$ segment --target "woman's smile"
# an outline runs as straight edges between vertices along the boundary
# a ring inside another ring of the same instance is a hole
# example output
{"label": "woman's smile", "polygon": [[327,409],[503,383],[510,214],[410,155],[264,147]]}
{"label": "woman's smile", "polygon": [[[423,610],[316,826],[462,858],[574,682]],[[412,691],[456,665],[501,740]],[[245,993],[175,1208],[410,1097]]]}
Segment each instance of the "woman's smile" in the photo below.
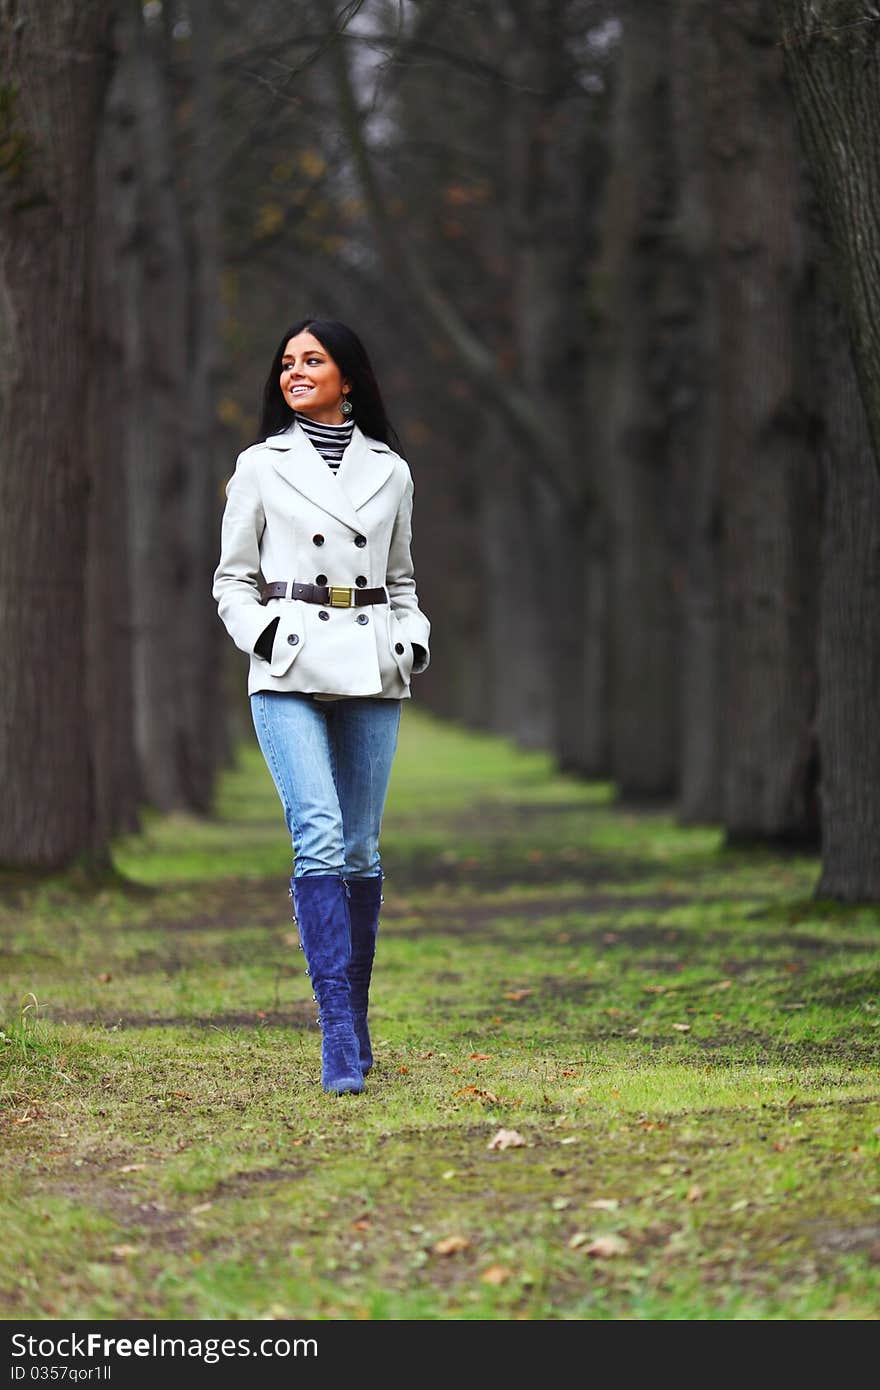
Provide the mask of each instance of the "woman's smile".
{"label": "woman's smile", "polygon": [[280,381],[281,392],[288,405],[318,423],[332,424],[341,423],[344,418],[340,408],[348,388],[336,363],[320,342],[306,330],[288,340],[283,354]]}

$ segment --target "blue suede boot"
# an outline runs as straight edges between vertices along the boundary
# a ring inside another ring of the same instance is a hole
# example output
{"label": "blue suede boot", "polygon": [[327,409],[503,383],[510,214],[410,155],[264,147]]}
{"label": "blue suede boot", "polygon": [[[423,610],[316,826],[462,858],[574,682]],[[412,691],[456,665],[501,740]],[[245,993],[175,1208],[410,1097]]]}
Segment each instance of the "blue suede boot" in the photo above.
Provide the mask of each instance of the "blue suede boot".
{"label": "blue suede boot", "polygon": [[322,1087],[329,1093],[361,1092],[365,1087],[359,1061],[359,1049],[353,1026],[348,971],[351,958],[351,935],[346,887],[341,875],[321,874],[290,878],[295,919],[319,1011],[319,1021],[322,1032]]}
{"label": "blue suede boot", "polygon": [[365,1076],[374,1063],[367,1021],[369,994],[381,905],[383,876],[381,870],[376,877],[347,879],[351,928],[351,958],[348,973],[351,989],[351,1004],[354,1029],[358,1041],[361,1071]]}

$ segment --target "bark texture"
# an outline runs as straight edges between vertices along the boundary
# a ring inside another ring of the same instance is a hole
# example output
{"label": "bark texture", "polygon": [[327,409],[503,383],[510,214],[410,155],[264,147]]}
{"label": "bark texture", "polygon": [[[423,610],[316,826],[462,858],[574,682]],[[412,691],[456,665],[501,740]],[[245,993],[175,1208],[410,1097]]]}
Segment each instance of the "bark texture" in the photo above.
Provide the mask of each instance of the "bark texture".
{"label": "bark texture", "polygon": [[804,386],[809,349],[805,339],[805,306],[809,269],[805,238],[804,194],[794,120],[767,0],[732,0],[711,13],[717,63],[713,85],[711,192],[719,247],[719,441],[723,528],[722,555],[724,572],[723,721],[724,754],[722,820],[730,840],[818,843],[815,722],[818,577],[818,468]]}
{"label": "bark texture", "polygon": [[609,287],[605,303],[608,342],[614,366],[606,408],[609,451],[605,462],[603,488],[609,537],[609,677],[611,773],[623,796],[670,796],[677,776],[677,690],[676,619],[671,577],[668,433],[671,359],[664,320],[669,273],[668,238],[671,201],[669,152],[668,13],[666,7],[629,7],[624,23],[612,133],[611,171],[603,222],[603,255],[598,274]]}
{"label": "bark texture", "polygon": [[0,861],[14,866],[59,867],[95,851],[96,806],[86,681],[86,565],[90,424],[89,389],[95,145],[108,68],[110,0],[23,0],[2,10],[1,93],[8,155],[0,180],[0,683],[4,715],[0,723],[0,783],[4,791],[4,812],[0,820]]}
{"label": "bark texture", "polygon": [[863,0],[776,0],[782,51],[799,122],[799,129],[835,254],[834,271],[838,294],[850,332],[855,370],[861,388],[876,469],[880,470],[880,195],[880,12]]}

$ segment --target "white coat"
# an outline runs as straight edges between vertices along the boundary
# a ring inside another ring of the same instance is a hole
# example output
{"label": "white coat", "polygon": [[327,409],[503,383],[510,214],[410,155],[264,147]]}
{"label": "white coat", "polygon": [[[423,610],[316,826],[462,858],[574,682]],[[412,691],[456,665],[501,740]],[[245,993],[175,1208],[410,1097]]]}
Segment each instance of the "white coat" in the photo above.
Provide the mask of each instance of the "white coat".
{"label": "white coat", "polygon": [[[412,478],[407,462],[384,443],[366,436],[357,426],[335,475],[296,421],[292,427],[242,451],[226,488],[219,562],[214,575],[213,593],[221,620],[237,646],[249,655],[248,691],[292,691],[345,696],[410,697],[410,675],[428,666],[430,623],[418,605],[411,553]],[[324,582],[334,586],[387,588],[389,603],[359,607],[325,607],[283,597],[262,602],[262,584],[281,581]],[[259,637],[277,616],[279,620],[269,661],[254,651]],[[416,664],[413,643],[422,647],[426,655]]]}

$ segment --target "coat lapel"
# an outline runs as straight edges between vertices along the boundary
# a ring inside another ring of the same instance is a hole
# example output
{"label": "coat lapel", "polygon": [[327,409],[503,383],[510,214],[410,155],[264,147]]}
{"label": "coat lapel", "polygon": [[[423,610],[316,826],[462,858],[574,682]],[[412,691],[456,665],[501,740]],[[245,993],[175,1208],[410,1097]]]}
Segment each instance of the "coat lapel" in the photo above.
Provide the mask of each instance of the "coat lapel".
{"label": "coat lapel", "polygon": [[339,477],[334,475],[301,428],[295,426],[292,430],[267,438],[265,442],[271,453],[273,466],[280,476],[303,495],[355,531],[359,531],[360,523],[347,492],[341,487]]}
{"label": "coat lapel", "polygon": [[394,455],[387,445],[370,439],[356,426],[335,476],[300,427],[295,427],[291,430],[268,438],[265,442],[271,451],[273,465],[280,476],[305,496],[354,530],[358,532],[362,526],[356,512],[386,483],[394,468]]}
{"label": "coat lapel", "polygon": [[394,456],[388,446],[379,441],[368,438],[356,425],[351,442],[345,451],[335,480],[345,493],[355,508],[361,508],[384,485],[394,468]]}

